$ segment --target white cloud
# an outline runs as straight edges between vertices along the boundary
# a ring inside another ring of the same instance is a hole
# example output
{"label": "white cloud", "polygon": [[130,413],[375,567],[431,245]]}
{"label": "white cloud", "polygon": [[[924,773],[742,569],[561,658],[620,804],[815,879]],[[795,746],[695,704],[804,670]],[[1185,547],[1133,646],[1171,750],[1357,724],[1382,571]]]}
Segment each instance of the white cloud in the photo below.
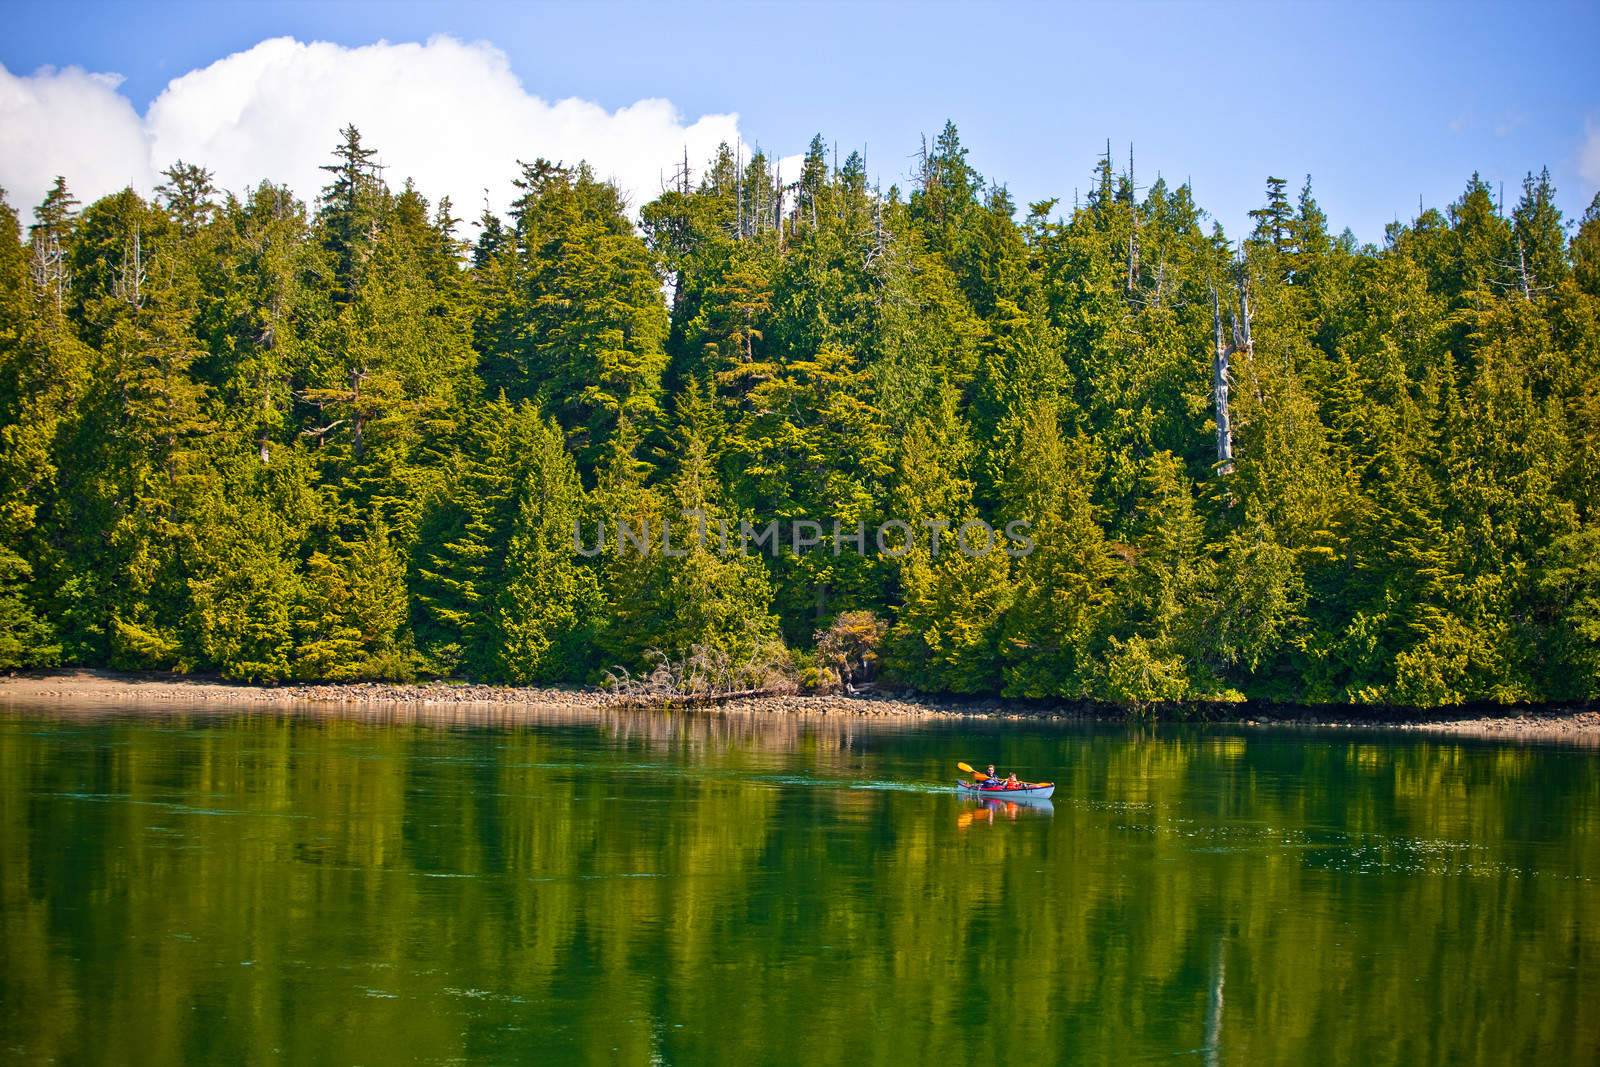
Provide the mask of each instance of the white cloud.
{"label": "white cloud", "polygon": [[775,165],[775,175],[782,178],[785,184],[792,184],[800,179],[803,169],[805,156],[803,152],[777,158]]}
{"label": "white cloud", "polygon": [[1586,136],[1579,150],[1578,168],[1581,177],[1592,187],[1600,187],[1600,126],[1589,120],[1586,124]]}
{"label": "white cloud", "polygon": [[64,175],[82,199],[86,191],[96,196],[130,185],[148,189],[153,178],[148,141],[135,109],[117,90],[119,77],[87,73],[79,68],[44,68],[31,77],[17,78],[0,65],[0,186],[4,187],[13,206],[25,219],[58,174]]}
{"label": "white cloud", "polygon": [[695,167],[710,158],[719,142],[738,140],[737,114],[706,115],[687,123],[668,100],[648,99],[611,111],[580,98],[548,102],[524,90],[504,53],[491,45],[435,36],[424,44],[383,42],[358,48],[274,38],[172,80],[141,117],[118,89],[120,77],[48,68],[20,78],[0,67],[0,184],[24,216],[58,173],[84,202],[131,184],[146,193],[159,181],[159,171],[177,158],[210,167],[221,187],[239,191],[264,178],[287,183],[303,198],[313,198],[328,176],[316,168],[327,160],[344,123],[355,122],[395,185],[410,176],[430,199],[449,194],[459,215],[476,218],[487,187],[491,204],[500,211],[510,202],[517,160],[543,157],[570,163],[586,158],[600,176],[615,180],[636,207],[653,197],[686,148]]}

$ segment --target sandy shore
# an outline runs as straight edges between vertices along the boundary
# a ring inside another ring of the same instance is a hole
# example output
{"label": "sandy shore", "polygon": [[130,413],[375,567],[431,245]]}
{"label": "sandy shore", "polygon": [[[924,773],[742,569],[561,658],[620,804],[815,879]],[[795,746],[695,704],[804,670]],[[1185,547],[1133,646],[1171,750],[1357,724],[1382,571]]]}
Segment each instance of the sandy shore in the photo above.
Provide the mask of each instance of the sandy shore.
{"label": "sandy shore", "polygon": [[[259,686],[171,674],[127,674],[86,668],[0,675],[0,706],[92,705],[101,709],[133,710],[196,705],[285,709],[304,707],[326,712],[342,707],[496,707],[504,713],[620,709],[629,703],[609,693],[579,688],[525,688],[447,683],[335,683]],[[1600,747],[1600,710],[1592,707],[1439,709],[1435,710],[1236,704],[1185,709],[1184,719],[1221,724],[1421,732],[1511,741],[1554,741]],[[900,694],[875,694],[867,696],[761,696],[725,700],[705,709],[725,713],[841,715],[881,717],[1023,719],[1128,722],[1128,713],[1115,707],[1088,705],[1038,705],[993,699],[958,702]]]}

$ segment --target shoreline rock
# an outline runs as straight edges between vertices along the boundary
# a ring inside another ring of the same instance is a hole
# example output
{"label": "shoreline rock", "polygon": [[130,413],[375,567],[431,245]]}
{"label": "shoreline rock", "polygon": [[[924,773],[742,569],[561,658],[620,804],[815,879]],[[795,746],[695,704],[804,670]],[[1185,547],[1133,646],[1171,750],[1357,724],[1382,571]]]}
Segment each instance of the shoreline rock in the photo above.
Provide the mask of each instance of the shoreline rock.
{"label": "shoreline rock", "polygon": [[315,708],[393,706],[445,708],[458,705],[495,706],[513,710],[664,710],[746,715],[841,715],[881,718],[1080,722],[1147,726],[1155,723],[1332,729],[1388,730],[1510,740],[1550,740],[1600,746],[1600,711],[1592,706],[1480,706],[1434,709],[1250,703],[1156,706],[1141,712],[1108,704],[1010,701],[989,697],[966,700],[903,692],[850,695],[780,694],[736,694],[712,699],[653,704],[587,687],[511,687],[458,682],[392,683],[360,682],[292,683],[267,687],[194,676],[157,673],[135,674],[77,668],[0,675],[0,706],[63,701],[132,709],[148,702],[287,708],[301,706]]}

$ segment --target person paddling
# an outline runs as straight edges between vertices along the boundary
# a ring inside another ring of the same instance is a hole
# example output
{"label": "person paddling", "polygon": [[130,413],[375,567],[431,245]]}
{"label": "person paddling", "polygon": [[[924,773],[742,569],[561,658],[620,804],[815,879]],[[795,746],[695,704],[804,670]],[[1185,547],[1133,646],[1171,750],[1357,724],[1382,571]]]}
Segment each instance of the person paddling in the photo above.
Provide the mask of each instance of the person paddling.
{"label": "person paddling", "polygon": [[[960,761],[957,765],[962,772],[972,775],[973,783],[967,788],[990,790],[999,789],[1006,784],[1006,780],[1002,779],[998,774],[994,764],[988,764],[986,771],[980,771],[968,764]],[[1009,776],[1012,783],[1018,782],[1015,773]]]}

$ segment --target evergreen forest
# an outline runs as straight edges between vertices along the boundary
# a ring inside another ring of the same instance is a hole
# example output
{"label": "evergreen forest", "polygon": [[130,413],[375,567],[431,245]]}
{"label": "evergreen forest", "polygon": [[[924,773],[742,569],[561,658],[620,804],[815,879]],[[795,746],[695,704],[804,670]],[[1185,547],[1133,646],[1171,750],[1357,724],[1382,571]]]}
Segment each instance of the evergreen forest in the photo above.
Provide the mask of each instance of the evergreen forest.
{"label": "evergreen forest", "polygon": [[[816,137],[797,175],[734,146],[677,168],[651,202],[636,205],[582,164],[521,163],[511,210],[464,222],[452,204],[390,180],[354,126],[337,138],[314,204],[271,182],[228,193],[201,164],[174,162],[150,199],[128,190],[84,204],[60,178],[35,208],[0,201],[0,669],[71,665],[209,673],[247,681],[444,678],[523,685],[598,682],[664,668],[726,689],[837,685],[869,676],[928,693],[1125,702],[1246,699],[1408,705],[1589,699],[1600,691],[1600,195],[1580,219],[1563,219],[1546,171],[1504,195],[1474,174],[1454,202],[1390,225],[1377,245],[1333,229],[1306,182],[1268,177],[1248,232],[1227,235],[1183,186],[1148,178],[1106,152],[1081,196],[1022,205],[979,171],[949,124],[891,187]],[[693,541],[679,554],[575,550],[574,529],[681,522],[685,514],[717,524],[914,522],[906,551],[740,553]],[[1029,523],[1029,554],[937,552],[923,519]]]}

